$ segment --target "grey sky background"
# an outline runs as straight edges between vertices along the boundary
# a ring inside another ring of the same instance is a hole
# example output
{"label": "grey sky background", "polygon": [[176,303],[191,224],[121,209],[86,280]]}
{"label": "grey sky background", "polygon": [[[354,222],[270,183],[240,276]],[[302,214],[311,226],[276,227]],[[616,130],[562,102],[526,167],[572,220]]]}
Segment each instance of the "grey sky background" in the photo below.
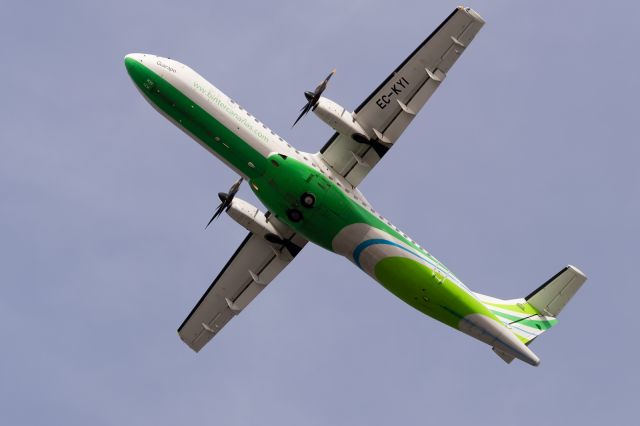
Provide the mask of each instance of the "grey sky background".
{"label": "grey sky background", "polygon": [[[594,2],[477,1],[468,3],[488,22],[413,124],[360,188],[377,209],[451,268],[473,290],[503,298],[524,296],[568,263],[581,267],[590,279],[561,316],[560,324],[531,345],[543,362],[537,369],[516,361],[506,366],[488,347],[411,309],[345,260],[310,245],[277,280],[197,356],[178,337],[175,330],[247,233],[227,216],[205,232],[203,228],[218,202],[215,194],[231,185],[235,175],[151,108],[135,90],[122,64],[125,53],[144,52],[172,57],[192,67],[301,150],[316,152],[333,132],[312,114],[291,130],[304,96],[335,66],[338,71],[325,95],[352,110],[459,4],[451,1],[183,2],[159,1],[4,2],[0,21],[3,89],[0,110],[0,422],[9,425],[214,424],[218,425],[493,424],[506,420],[523,425],[560,424],[602,425],[631,420],[638,393],[637,264],[640,208],[638,158],[638,2]],[[247,187],[238,196],[255,202]]]}

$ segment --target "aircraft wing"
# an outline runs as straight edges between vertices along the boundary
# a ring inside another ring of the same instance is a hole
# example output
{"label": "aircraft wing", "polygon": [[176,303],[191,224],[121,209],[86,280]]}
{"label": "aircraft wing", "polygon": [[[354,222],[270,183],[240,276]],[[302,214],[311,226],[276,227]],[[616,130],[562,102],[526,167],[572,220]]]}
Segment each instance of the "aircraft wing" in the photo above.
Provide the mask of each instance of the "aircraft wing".
{"label": "aircraft wing", "polygon": [[320,152],[321,157],[339,174],[355,187],[365,178],[368,173],[394,144],[416,115],[445,78],[447,73],[484,24],[483,19],[474,11],[469,8],[458,7],[445,20],[402,64],[388,76],[354,112],[355,119],[373,140],[371,144],[356,143],[349,135],[335,133]]}
{"label": "aircraft wing", "polygon": [[291,244],[286,247],[279,248],[270,244],[260,236],[251,233],[247,236],[222,270],[178,329],[179,336],[190,348],[197,352],[201,350],[234,316],[239,314],[294,258],[307,242],[304,238],[298,235],[276,219],[272,215],[269,220]]}

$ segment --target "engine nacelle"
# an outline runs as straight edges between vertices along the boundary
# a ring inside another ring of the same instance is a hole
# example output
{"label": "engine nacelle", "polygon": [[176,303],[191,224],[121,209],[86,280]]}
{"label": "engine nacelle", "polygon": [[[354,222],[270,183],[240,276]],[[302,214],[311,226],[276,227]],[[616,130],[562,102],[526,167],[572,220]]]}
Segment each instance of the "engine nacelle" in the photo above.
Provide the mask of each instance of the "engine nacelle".
{"label": "engine nacelle", "polygon": [[355,119],[352,113],[348,111],[343,107],[333,101],[324,97],[320,98],[313,108],[314,113],[322,120],[338,132],[352,138],[361,143],[369,140],[370,137]]}
{"label": "engine nacelle", "polygon": [[283,239],[277,229],[268,220],[264,213],[261,212],[258,208],[247,202],[241,199],[234,197],[228,210],[227,211],[228,215],[234,219],[238,223],[251,232],[271,242]]}

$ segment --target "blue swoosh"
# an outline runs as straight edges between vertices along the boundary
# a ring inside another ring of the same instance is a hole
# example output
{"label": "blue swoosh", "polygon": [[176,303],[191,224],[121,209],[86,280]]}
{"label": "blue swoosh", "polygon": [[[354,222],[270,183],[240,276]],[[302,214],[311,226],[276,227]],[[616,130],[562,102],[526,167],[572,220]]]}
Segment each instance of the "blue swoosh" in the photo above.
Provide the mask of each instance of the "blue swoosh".
{"label": "blue swoosh", "polygon": [[353,257],[356,264],[361,270],[362,268],[360,261],[360,257],[363,251],[367,248],[373,245],[380,244],[389,245],[394,246],[401,249],[410,254],[411,254],[428,263],[430,263],[428,260],[412,251],[401,245],[384,239],[372,239],[363,242],[359,244],[356,248],[353,253]]}

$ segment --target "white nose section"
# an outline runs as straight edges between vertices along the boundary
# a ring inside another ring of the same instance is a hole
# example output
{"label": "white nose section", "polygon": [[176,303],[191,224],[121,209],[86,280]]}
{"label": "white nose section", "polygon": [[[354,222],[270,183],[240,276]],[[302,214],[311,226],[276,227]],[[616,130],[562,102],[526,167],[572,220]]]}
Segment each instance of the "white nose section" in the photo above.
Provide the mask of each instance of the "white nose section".
{"label": "white nose section", "polygon": [[125,64],[129,61],[133,61],[145,63],[146,62],[148,63],[152,61],[155,57],[154,55],[150,55],[142,53],[130,53],[125,56]]}
{"label": "white nose section", "polygon": [[492,319],[480,314],[471,314],[462,319],[459,324],[459,329],[463,332],[485,343],[517,358],[531,365],[535,366],[539,365],[540,361],[539,357],[518,339],[508,328]]}

